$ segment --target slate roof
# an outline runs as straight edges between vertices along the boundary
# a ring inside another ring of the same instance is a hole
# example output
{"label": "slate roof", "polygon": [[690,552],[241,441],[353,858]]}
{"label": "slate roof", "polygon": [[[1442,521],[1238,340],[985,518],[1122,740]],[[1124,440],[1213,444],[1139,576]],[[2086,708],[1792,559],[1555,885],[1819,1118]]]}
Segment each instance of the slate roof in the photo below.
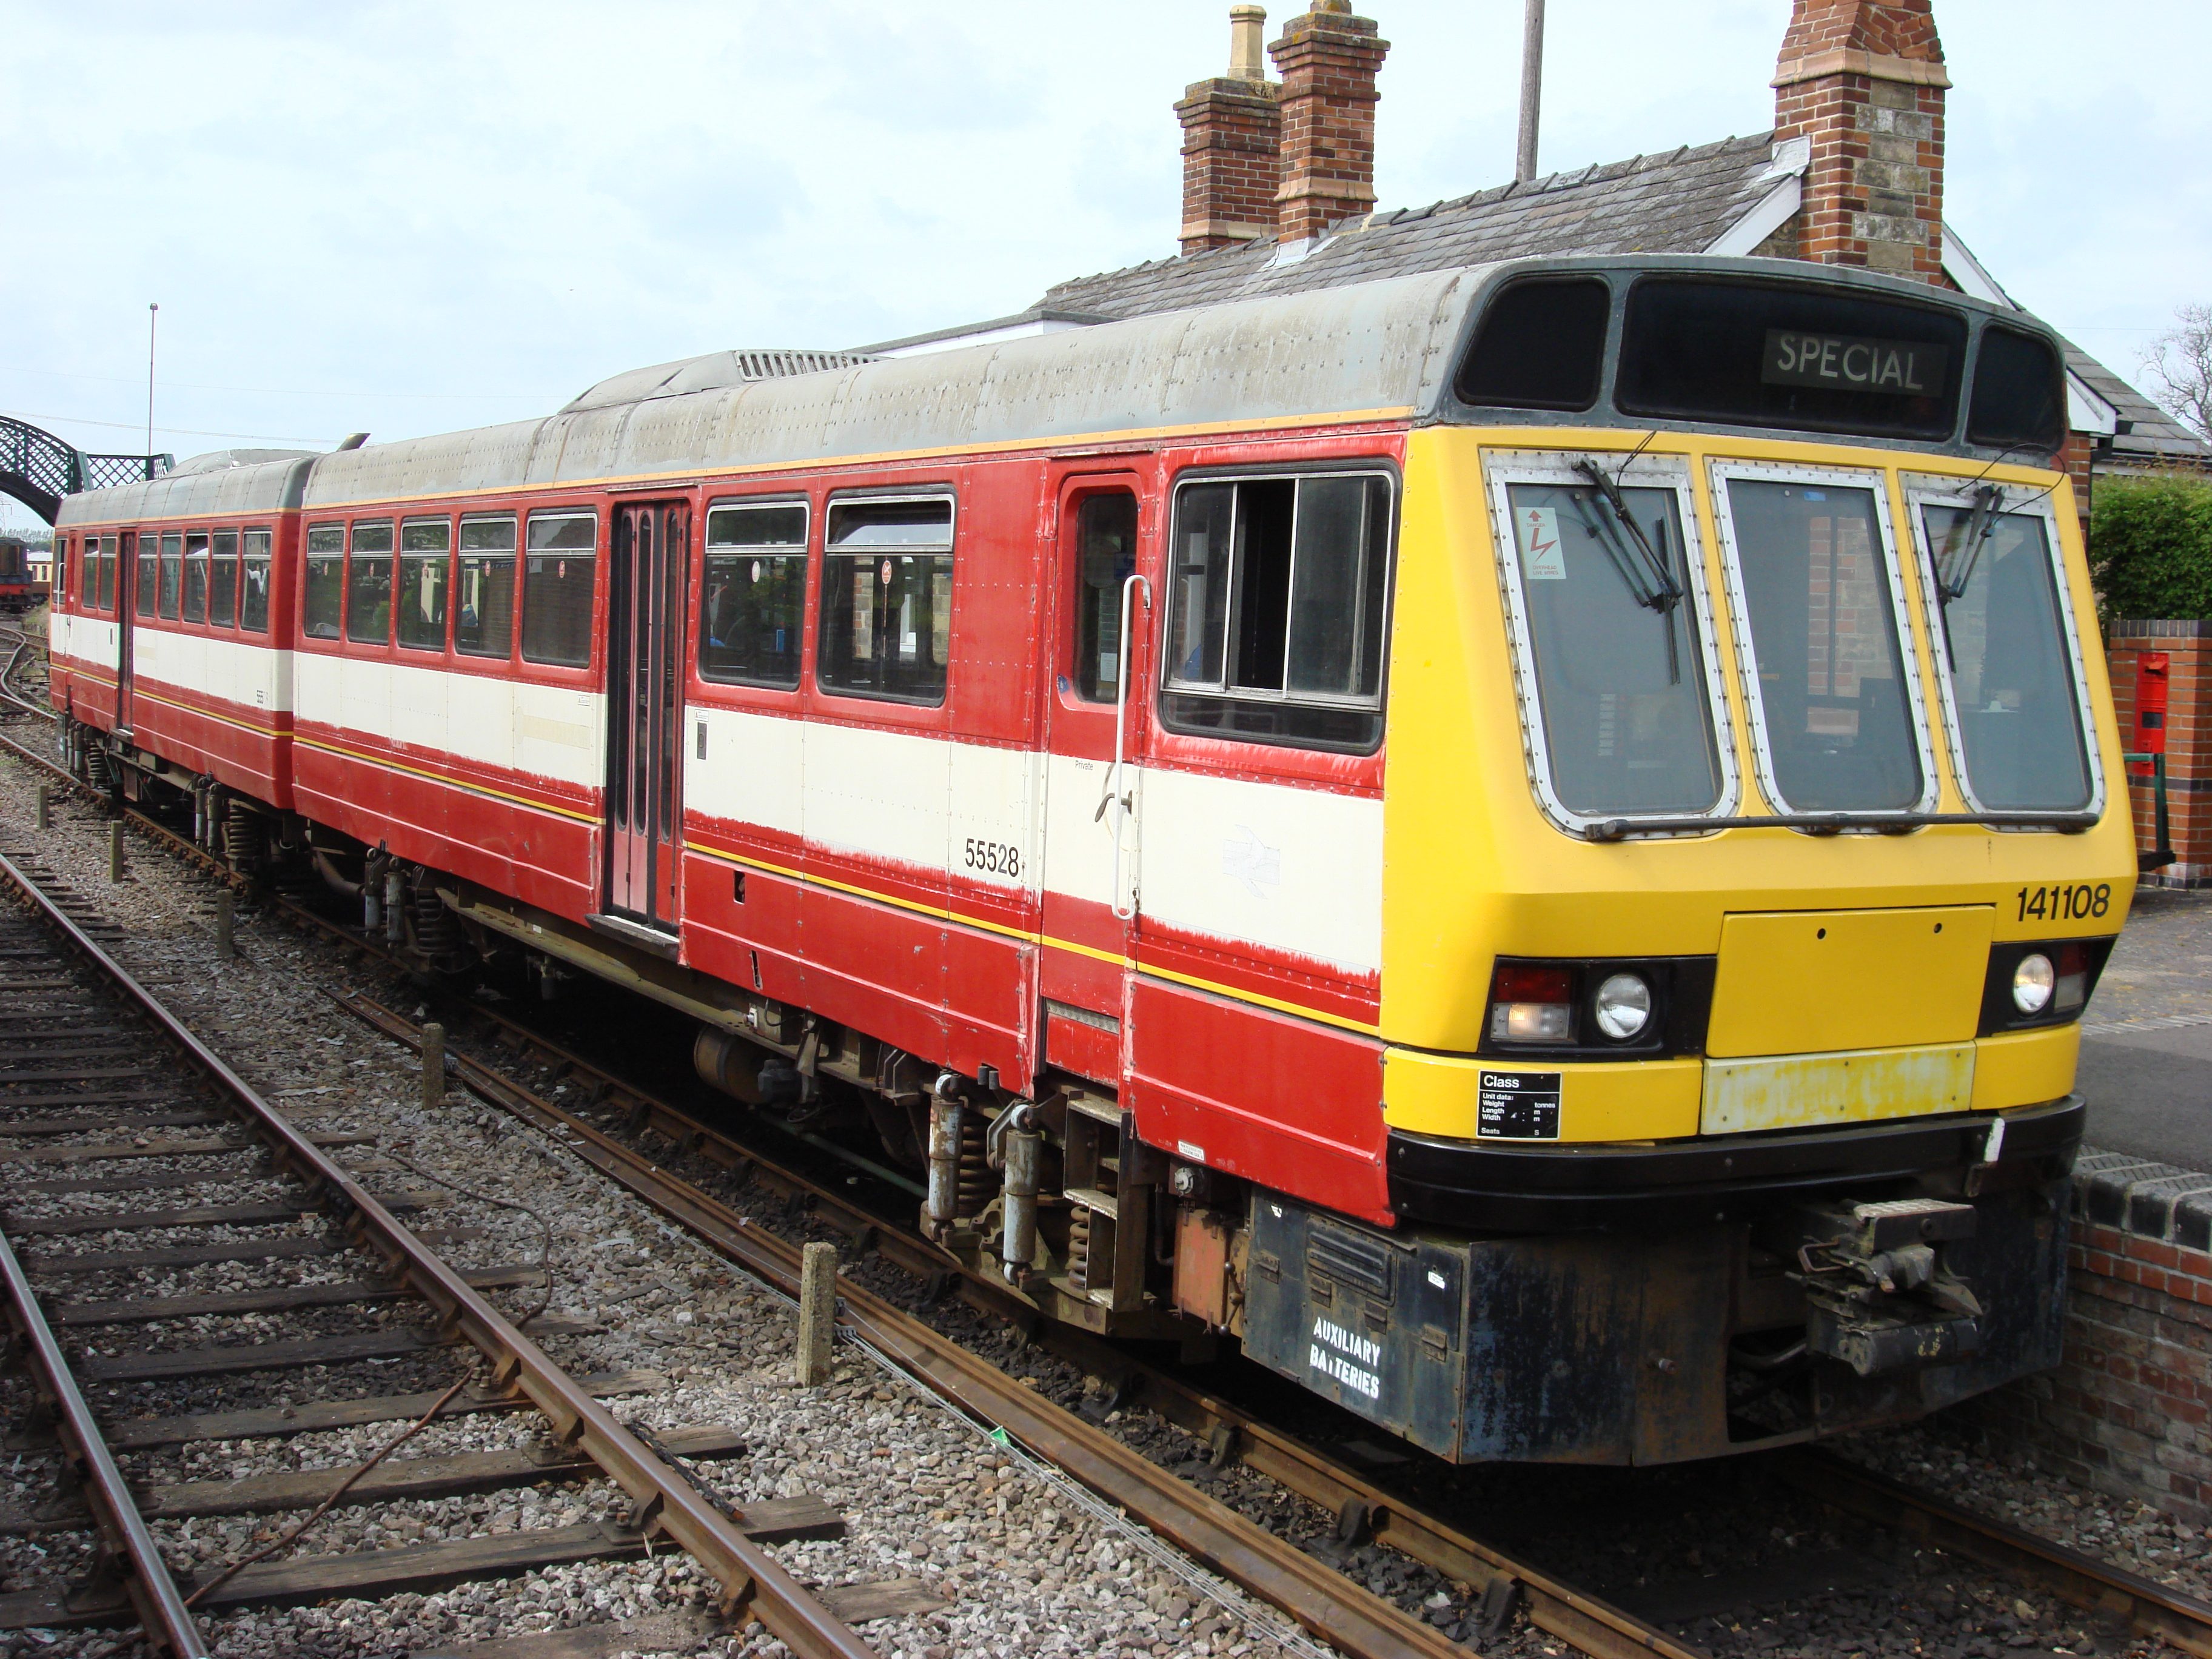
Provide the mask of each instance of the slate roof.
{"label": "slate roof", "polygon": [[2154,465],[2177,462],[2202,466],[2212,454],[2211,448],[2140,392],[2070,341],[2063,341],[2067,368],[2114,409],[2122,427],[2100,454],[2100,465]]}
{"label": "slate roof", "polygon": [[1180,256],[1056,284],[1038,301],[1041,307],[1121,318],[1534,255],[1705,252],[1777,185],[1771,132],[1504,185],[1422,208],[1378,213],[1331,234],[1302,259],[1283,260],[1272,237],[1187,257]]}

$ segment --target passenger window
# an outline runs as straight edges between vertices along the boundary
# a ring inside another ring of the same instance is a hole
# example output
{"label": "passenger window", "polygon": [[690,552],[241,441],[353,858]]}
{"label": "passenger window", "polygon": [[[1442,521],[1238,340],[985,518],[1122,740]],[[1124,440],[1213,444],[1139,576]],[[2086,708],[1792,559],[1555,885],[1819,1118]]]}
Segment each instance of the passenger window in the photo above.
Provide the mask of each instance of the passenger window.
{"label": "passenger window", "polygon": [[387,643],[391,638],[392,582],[392,526],[389,520],[356,522],[353,526],[346,603],[346,638],[357,642]]}
{"label": "passenger window", "polygon": [[950,639],[954,503],[948,497],[834,502],[830,507],[825,544],[817,680],[824,690],[924,704],[940,704],[945,701]]}
{"label": "passenger window", "polygon": [[134,543],[135,613],[141,617],[150,617],[155,615],[159,581],[158,538],[150,534],[140,534]]}
{"label": "passenger window", "polygon": [[100,538],[98,575],[99,589],[98,606],[103,611],[112,611],[116,603],[116,580],[119,544],[118,536],[109,535]]}
{"label": "passenger window", "polygon": [[198,623],[206,621],[209,578],[210,537],[205,532],[186,535],[184,573],[183,620]]}
{"label": "passenger window", "polygon": [[401,528],[398,623],[398,643],[407,648],[442,651],[445,645],[447,600],[451,529],[448,520],[407,520]]}
{"label": "passenger window", "polygon": [[526,661],[580,667],[590,661],[597,549],[596,515],[587,514],[532,514],[528,522],[528,550],[525,566],[522,655]]}
{"label": "passenger window", "polygon": [[807,506],[804,501],[714,506],[708,512],[699,645],[699,672],[708,680],[782,689],[798,686],[806,576]]}
{"label": "passenger window", "polygon": [[308,528],[302,629],[307,637],[335,640],[340,636],[343,598],[344,526],[334,524]]}
{"label": "passenger window", "polygon": [[1133,493],[1115,491],[1088,495],[1079,505],[1077,525],[1079,571],[1075,642],[1076,689],[1079,696],[1090,702],[1113,702],[1118,698],[1121,673],[1121,598],[1124,581],[1133,573],[1139,507]]}
{"label": "passenger window", "polygon": [[243,533],[239,617],[239,626],[244,629],[264,633],[268,631],[272,536],[268,530],[247,530]]}
{"label": "passenger window", "polygon": [[510,516],[462,520],[459,529],[459,551],[454,605],[453,643],[458,653],[507,659],[512,655],[516,520]]}
{"label": "passenger window", "polygon": [[221,532],[214,533],[209,571],[208,619],[210,624],[228,628],[234,624],[236,609],[238,538],[237,532]]}
{"label": "passenger window", "polygon": [[167,533],[160,537],[159,616],[166,619],[179,618],[182,580],[182,533]]}
{"label": "passenger window", "polygon": [[1193,483],[1179,492],[1173,544],[1164,717],[1170,729],[1332,748],[1371,750],[1382,736],[1382,680],[1392,532],[1392,486],[1385,476],[1340,473]]}
{"label": "passenger window", "polygon": [[88,537],[83,540],[78,565],[81,603],[89,609],[96,605],[96,569],[100,538]]}

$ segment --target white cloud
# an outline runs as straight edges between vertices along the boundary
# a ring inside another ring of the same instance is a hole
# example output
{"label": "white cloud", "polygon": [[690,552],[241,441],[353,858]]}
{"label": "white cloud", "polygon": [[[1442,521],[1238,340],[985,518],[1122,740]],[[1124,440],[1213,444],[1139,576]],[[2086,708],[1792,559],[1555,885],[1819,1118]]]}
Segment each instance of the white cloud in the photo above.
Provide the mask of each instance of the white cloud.
{"label": "white cloud", "polygon": [[[186,454],[230,441],[197,432],[325,441],[363,427],[387,438],[547,410],[605,373],[729,345],[846,345],[1019,309],[1054,280],[1171,253],[1180,197],[1175,98],[1226,60],[1225,0],[1121,0],[1112,5],[657,0],[617,7],[564,0],[384,1],[346,8],[209,0],[188,9],[0,2],[9,72],[0,138],[11,166],[11,257],[0,264],[0,409],[42,416],[86,448],[130,448],[143,413],[146,302],[162,303],[158,445]],[[2055,0],[1936,0],[1951,65],[1949,216],[2015,295],[2124,372],[2178,303],[2204,299],[2212,220],[2197,168],[2211,118],[2187,76],[2151,76],[2145,64],[2200,62],[2212,46],[2212,9],[2188,0],[2136,0],[2099,28]],[[1696,9],[1633,0],[1552,0],[1543,162],[1563,168],[1765,129],[1787,0],[1713,0]],[[1422,203],[1495,184],[1510,171],[1520,0],[1373,0],[1393,52],[1382,75],[1377,186],[1385,205]]]}

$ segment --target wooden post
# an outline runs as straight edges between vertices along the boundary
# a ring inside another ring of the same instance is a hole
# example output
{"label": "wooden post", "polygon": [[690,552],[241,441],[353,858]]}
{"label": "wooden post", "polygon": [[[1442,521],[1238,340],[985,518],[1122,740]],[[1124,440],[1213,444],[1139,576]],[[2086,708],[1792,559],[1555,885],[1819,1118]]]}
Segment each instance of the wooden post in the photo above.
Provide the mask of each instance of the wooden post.
{"label": "wooden post", "polygon": [[125,824],[119,818],[112,822],[110,826],[109,877],[111,883],[121,883],[125,878]]}
{"label": "wooden post", "polygon": [[800,1386],[812,1388],[826,1382],[831,1375],[835,1337],[837,1253],[836,1245],[827,1243],[811,1243],[804,1246],[799,1297],[796,1379]]}
{"label": "wooden post", "polygon": [[422,1099],[425,1108],[434,1108],[443,1104],[445,1097],[445,1030],[441,1024],[431,1023],[423,1025],[422,1046]]}
{"label": "wooden post", "polygon": [[46,832],[51,829],[51,789],[49,785],[42,782],[36,786],[35,809],[35,826],[40,832]]}
{"label": "wooden post", "polygon": [[216,953],[220,958],[228,958],[234,954],[234,894],[226,886],[219,889],[216,896]]}

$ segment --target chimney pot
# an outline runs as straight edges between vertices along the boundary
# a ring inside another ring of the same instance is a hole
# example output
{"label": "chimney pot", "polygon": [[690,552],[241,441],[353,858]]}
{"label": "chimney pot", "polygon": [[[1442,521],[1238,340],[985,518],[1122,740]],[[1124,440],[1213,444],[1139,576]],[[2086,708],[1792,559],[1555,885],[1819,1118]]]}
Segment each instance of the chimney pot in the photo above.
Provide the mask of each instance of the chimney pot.
{"label": "chimney pot", "polygon": [[1230,8],[1231,48],[1227,79],[1255,82],[1266,80],[1263,51],[1263,33],[1267,13],[1263,7],[1256,4],[1236,4]]}

